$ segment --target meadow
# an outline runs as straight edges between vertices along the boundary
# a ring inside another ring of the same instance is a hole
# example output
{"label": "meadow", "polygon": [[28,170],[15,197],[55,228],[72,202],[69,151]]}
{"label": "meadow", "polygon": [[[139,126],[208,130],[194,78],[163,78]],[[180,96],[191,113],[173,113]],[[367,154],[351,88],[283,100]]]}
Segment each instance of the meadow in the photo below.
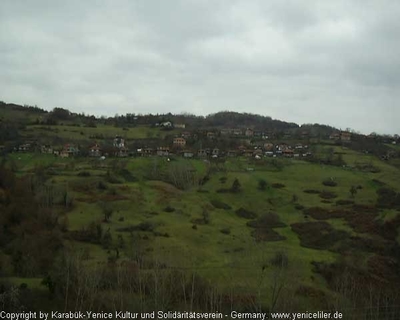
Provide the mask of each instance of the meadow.
{"label": "meadow", "polygon": [[[295,159],[280,159],[275,161],[265,158],[258,160],[243,158],[230,158],[225,161],[191,160],[173,157],[170,162],[163,158],[91,159],[86,158],[60,159],[53,156],[35,153],[14,153],[9,157],[19,176],[29,174],[41,167],[49,174],[46,184],[54,188],[65,188],[74,204],[63,216],[68,231],[64,236],[66,245],[86,254],[85,264],[89,267],[113,261],[128,261],[140,255],[145,268],[151,268],[156,263],[169,270],[191,270],[224,292],[256,293],[264,301],[270,301],[273,294],[272,288],[276,282],[273,260],[281,254],[287,259],[285,285],[294,288],[299,300],[316,309],[322,302],[314,296],[319,295],[326,300],[333,295],[325,277],[314,268],[316,264],[332,264],[341,259],[344,253],[353,255],[358,268],[367,270],[374,250],[363,244],[371,242],[384,243],[383,235],[358,227],[356,218],[374,208],[378,199],[377,190],[384,185],[399,191],[400,172],[396,168],[369,155],[358,153],[346,148],[335,147],[335,152],[341,152],[346,165],[341,167],[317,164]],[[179,189],[168,179],[175,168],[185,168],[193,174],[191,185]],[[394,209],[377,209],[372,222],[379,226],[397,219],[398,211]],[[92,239],[89,230],[98,224],[107,235],[107,241]],[[9,280],[43,289],[38,279],[13,278],[10,271]],[[379,172],[363,172],[356,167],[360,162],[379,167]],[[236,179],[240,186],[232,192]],[[396,245],[400,245],[397,226]],[[206,173],[208,181],[200,181]],[[320,145],[319,153],[327,147]],[[90,128],[86,128],[85,135],[90,133]],[[352,187],[357,187],[355,193],[351,192]],[[331,186],[325,181],[334,181]]]}

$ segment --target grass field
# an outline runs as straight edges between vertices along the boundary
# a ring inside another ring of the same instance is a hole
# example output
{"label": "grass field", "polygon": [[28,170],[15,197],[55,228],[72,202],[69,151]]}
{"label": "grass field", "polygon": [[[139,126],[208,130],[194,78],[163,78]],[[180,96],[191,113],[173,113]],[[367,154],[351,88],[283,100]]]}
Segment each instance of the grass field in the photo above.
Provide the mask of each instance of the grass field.
{"label": "grass field", "polygon": [[[290,261],[290,280],[294,286],[306,286],[327,292],[326,280],[314,272],[312,262],[334,263],[340,255],[336,250],[311,248],[302,245],[300,236],[292,229],[291,224],[317,222],[313,217],[307,217],[298,207],[338,208],[336,200],[354,201],[358,204],[373,206],[376,202],[378,185],[375,179],[400,191],[398,170],[392,166],[369,156],[346,149],[341,149],[347,167],[337,167],[310,163],[305,161],[281,159],[281,168],[272,165],[270,159],[264,159],[255,164],[253,160],[240,158],[230,159],[220,166],[200,160],[179,159],[169,162],[159,158],[130,158],[122,160],[105,160],[100,167],[91,159],[60,159],[49,155],[33,154],[12,154],[10,158],[21,175],[33,171],[38,165],[53,169],[53,174],[47,182],[55,186],[66,186],[74,200],[72,209],[66,214],[69,232],[79,232],[89,227],[93,223],[101,225],[104,232],[108,232],[112,238],[111,244],[107,245],[78,241],[68,237],[65,241],[68,246],[87,252],[89,265],[103,263],[116,255],[115,248],[119,246],[118,259],[128,260],[133,251],[142,253],[147,261],[157,261],[171,269],[193,270],[224,290],[230,290],[233,284],[237,290],[264,290],[267,296],[274,279],[262,276],[264,268],[279,251],[285,253]],[[147,178],[156,167],[158,172],[166,174],[174,165],[191,167],[199,177],[211,169],[210,179],[203,185],[180,190],[168,182]],[[235,211],[241,208],[254,213],[259,217],[275,212],[284,226],[271,228],[283,239],[277,241],[257,241],[252,235],[253,229],[246,224],[251,220],[239,216]],[[370,235],[357,232],[344,218],[332,218],[325,221],[334,229],[354,237],[370,238]],[[134,177],[134,181],[128,181],[116,172],[118,183],[111,183],[106,173],[122,166]],[[360,172],[352,166],[359,162],[371,163],[381,170],[376,173]],[[398,210],[381,210],[377,219],[384,222],[394,220],[399,214]],[[24,282],[34,288],[40,287],[38,279],[23,279],[9,278],[16,283]],[[240,193],[220,192],[231,187],[236,178],[240,183]],[[105,203],[111,207],[113,212],[109,221],[105,223],[104,210]],[[327,179],[333,180],[338,184],[332,188],[321,183]],[[318,192],[334,193],[333,199],[323,199]],[[146,136],[146,130],[138,128],[129,132]],[[361,186],[353,198],[350,192],[351,186]],[[259,180],[265,180],[267,184],[265,190],[259,190]],[[214,207],[215,201],[230,206],[226,209]],[[205,211],[209,214],[209,223],[202,223],[202,217]],[[371,253],[361,252],[365,260]],[[78,176],[81,171],[87,172],[88,176]],[[85,135],[90,134],[91,128],[86,128]],[[60,134],[68,133],[60,128]],[[310,193],[305,190],[317,191]]]}

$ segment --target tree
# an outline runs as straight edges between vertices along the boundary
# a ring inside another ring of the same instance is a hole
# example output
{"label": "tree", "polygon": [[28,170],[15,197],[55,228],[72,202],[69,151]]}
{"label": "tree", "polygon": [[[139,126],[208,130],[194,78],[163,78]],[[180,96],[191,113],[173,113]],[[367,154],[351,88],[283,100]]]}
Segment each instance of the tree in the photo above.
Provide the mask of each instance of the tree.
{"label": "tree", "polygon": [[261,190],[265,190],[267,186],[267,182],[263,179],[260,179],[258,182],[258,189]]}
{"label": "tree", "polygon": [[204,223],[205,224],[209,224],[211,219],[210,216],[210,215],[207,209],[203,209],[202,215]]}
{"label": "tree", "polygon": [[233,182],[231,187],[231,191],[235,193],[239,192],[241,188],[241,185],[238,179],[236,177],[234,181],[235,182]]}
{"label": "tree", "polygon": [[352,185],[350,189],[350,193],[352,198],[354,198],[357,192],[357,190],[356,186]]}
{"label": "tree", "polygon": [[100,205],[102,208],[102,212],[104,216],[104,222],[109,222],[110,219],[113,213],[113,210],[107,203],[101,202]]}

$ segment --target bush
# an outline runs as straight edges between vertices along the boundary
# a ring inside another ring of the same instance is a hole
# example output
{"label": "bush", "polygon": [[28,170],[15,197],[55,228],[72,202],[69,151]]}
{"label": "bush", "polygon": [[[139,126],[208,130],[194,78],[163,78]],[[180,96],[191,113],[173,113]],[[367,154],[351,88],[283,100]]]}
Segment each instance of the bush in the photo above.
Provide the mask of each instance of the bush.
{"label": "bush", "polygon": [[217,209],[229,210],[233,208],[229,205],[221,201],[217,200],[211,200],[210,203]]}
{"label": "bush", "polygon": [[97,185],[97,189],[100,190],[106,190],[107,188],[107,186],[105,182],[101,181],[99,181]]}
{"label": "bush", "polygon": [[334,229],[329,223],[322,221],[314,222],[295,223],[291,225],[293,231],[299,236],[300,240],[300,245],[304,247],[323,250],[328,249],[332,249],[335,244],[340,241],[347,239],[350,236],[344,231]]}
{"label": "bush", "polygon": [[337,197],[337,195],[335,193],[324,190],[325,191],[323,191],[318,195],[323,199],[333,199]]}
{"label": "bush", "polygon": [[251,211],[245,209],[241,207],[235,211],[236,215],[242,218],[249,219],[253,219],[257,217],[257,214]]}
{"label": "bush", "polygon": [[86,171],[82,171],[78,173],[77,176],[82,177],[89,177],[91,176],[90,172]]}
{"label": "bush", "polygon": [[218,180],[222,183],[226,183],[227,179],[227,177],[222,177]]}
{"label": "bush", "polygon": [[343,200],[338,200],[336,201],[336,205],[353,205],[354,203],[354,201],[353,200],[349,200],[343,199],[345,200],[341,199]]}
{"label": "bush", "polygon": [[337,182],[335,181],[331,178],[329,179],[327,179],[322,182],[323,185],[326,186],[333,187],[337,186]]}
{"label": "bush", "polygon": [[307,189],[303,191],[304,193],[313,194],[320,194],[321,192],[322,191],[311,189]]}
{"label": "bush", "polygon": [[165,208],[164,209],[165,212],[169,212],[170,213],[175,211],[175,208],[171,207],[172,206],[168,206]]}
{"label": "bush", "polygon": [[274,188],[280,189],[285,187],[285,185],[281,183],[273,183],[271,186]]}
{"label": "bush", "polygon": [[262,191],[266,189],[267,185],[267,183],[264,179],[260,179],[258,182],[258,189]]}
{"label": "bush", "polygon": [[232,232],[231,231],[229,227],[227,227],[220,230],[220,232],[224,234],[228,235]]}
{"label": "bush", "polygon": [[236,177],[234,181],[232,184],[231,188],[231,192],[236,193],[240,192],[241,190],[241,185],[238,179]]}

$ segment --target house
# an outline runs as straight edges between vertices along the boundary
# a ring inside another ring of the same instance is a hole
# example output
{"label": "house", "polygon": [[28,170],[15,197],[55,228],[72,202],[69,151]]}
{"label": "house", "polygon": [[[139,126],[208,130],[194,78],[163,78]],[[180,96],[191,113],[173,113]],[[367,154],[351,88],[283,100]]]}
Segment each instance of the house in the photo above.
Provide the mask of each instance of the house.
{"label": "house", "polygon": [[245,149],[247,150],[244,150],[243,155],[246,157],[252,157],[253,155],[253,150],[249,149]]}
{"label": "house", "polygon": [[245,136],[250,137],[252,137],[254,135],[254,131],[252,129],[248,128],[245,130]]}
{"label": "house", "polygon": [[284,157],[291,158],[295,155],[294,154],[293,150],[287,149],[285,150],[282,151],[282,152],[284,156]]}
{"label": "house", "polygon": [[215,138],[215,133],[210,131],[208,131],[206,135],[208,137],[206,138],[213,139]]}
{"label": "house", "polygon": [[243,133],[242,129],[233,129],[233,135],[238,136],[242,136],[243,134]]}
{"label": "house", "polygon": [[95,144],[95,145],[89,148],[89,156],[92,157],[100,157],[101,155],[101,149],[98,144]]}
{"label": "house", "polygon": [[128,155],[128,149],[125,147],[121,147],[123,148],[120,148],[114,153],[116,157],[127,157]]}
{"label": "house", "polygon": [[173,126],[171,122],[169,121],[165,121],[167,122],[163,122],[158,125],[161,127],[168,128],[172,128]]}
{"label": "house", "polygon": [[125,146],[125,142],[123,138],[119,136],[117,136],[114,138],[113,145],[114,147],[119,148],[124,148]]}
{"label": "house", "polygon": [[254,149],[253,156],[261,159],[263,153],[261,149],[256,149],[255,151]]}
{"label": "house", "polygon": [[266,151],[265,154],[266,156],[271,157],[275,154],[274,153],[273,151]]}
{"label": "house", "polygon": [[272,151],[274,147],[275,146],[271,143],[267,142],[266,144],[265,142],[263,146],[265,151]]}
{"label": "house", "polygon": [[253,134],[254,137],[261,138],[264,136],[264,132],[262,131],[254,131]]}
{"label": "house", "polygon": [[30,143],[27,143],[19,145],[16,151],[21,152],[30,152],[33,148],[31,144]]}
{"label": "house", "polygon": [[189,139],[191,137],[191,133],[187,131],[186,131],[182,133],[181,136],[181,137],[185,139]]}
{"label": "house", "polygon": [[199,149],[197,153],[197,156],[200,157],[207,157],[207,151],[204,149]]}
{"label": "house", "polygon": [[173,145],[176,147],[182,148],[186,146],[186,141],[185,139],[180,137],[175,137],[173,141]]}
{"label": "house", "polygon": [[212,154],[214,157],[214,155],[218,156],[220,152],[221,151],[217,148],[215,148],[212,150]]}
{"label": "house", "polygon": [[351,133],[349,132],[341,132],[340,139],[343,142],[350,142],[351,140]]}
{"label": "house", "polygon": [[156,155],[157,154],[159,156],[169,156],[169,148],[167,147],[157,147]]}
{"label": "house", "polygon": [[152,156],[154,151],[154,149],[152,148],[143,148],[142,151],[142,156]]}
{"label": "house", "polygon": [[338,141],[340,138],[340,134],[336,132],[332,133],[329,137],[330,140]]}
{"label": "house", "polygon": [[230,135],[233,133],[233,130],[231,129],[224,128],[220,130],[220,132],[221,136],[225,136]]}
{"label": "house", "polygon": [[193,152],[189,150],[185,150],[183,153],[183,157],[186,158],[193,158],[194,154]]}
{"label": "house", "polygon": [[181,123],[176,123],[175,125],[174,123],[174,128],[181,129],[185,129],[186,125]]}
{"label": "house", "polygon": [[303,145],[300,143],[299,143],[295,145],[295,149],[299,150],[303,149]]}
{"label": "house", "polygon": [[284,143],[282,143],[275,146],[275,147],[277,151],[282,151],[290,149],[288,145]]}
{"label": "house", "polygon": [[42,145],[41,148],[41,153],[46,154],[53,154],[53,147],[49,145]]}
{"label": "house", "polygon": [[63,158],[73,157],[74,156],[78,155],[79,151],[79,149],[73,145],[71,144],[67,144],[65,145],[64,145],[63,149],[59,152],[59,156]]}

